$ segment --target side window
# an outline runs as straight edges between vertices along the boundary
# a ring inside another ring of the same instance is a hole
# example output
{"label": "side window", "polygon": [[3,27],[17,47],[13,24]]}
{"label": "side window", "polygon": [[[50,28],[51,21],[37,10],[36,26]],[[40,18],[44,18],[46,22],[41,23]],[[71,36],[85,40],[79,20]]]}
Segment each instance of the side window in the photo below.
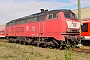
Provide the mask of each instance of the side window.
{"label": "side window", "polygon": [[41,15],[43,16],[39,16],[39,21],[42,20],[46,20],[46,15]]}
{"label": "side window", "polygon": [[53,13],[53,18],[58,18],[58,14],[56,12],[54,15]]}
{"label": "side window", "polygon": [[53,18],[53,14],[50,14],[48,17],[48,19],[52,19]]}
{"label": "side window", "polygon": [[15,22],[12,22],[12,25],[15,25]]}
{"label": "side window", "polygon": [[17,24],[20,24],[20,21],[17,21]]}
{"label": "side window", "polygon": [[12,23],[9,23],[9,25],[10,27]]}
{"label": "side window", "polygon": [[27,23],[31,22],[31,18],[29,18],[28,20],[27,18]]}
{"label": "side window", "polygon": [[15,25],[18,25],[18,21],[16,21]]}
{"label": "side window", "polygon": [[37,17],[33,17],[28,19],[27,18],[27,23],[32,22],[33,22],[37,21]]}
{"label": "side window", "polygon": [[56,13],[52,14],[51,13],[48,17],[48,19],[51,19],[58,18],[58,14]]}
{"label": "side window", "polygon": [[26,20],[22,20],[21,19],[20,24],[22,24],[26,23]]}
{"label": "side window", "polygon": [[32,22],[38,21],[37,20],[37,18],[35,16],[33,19],[32,17]]}

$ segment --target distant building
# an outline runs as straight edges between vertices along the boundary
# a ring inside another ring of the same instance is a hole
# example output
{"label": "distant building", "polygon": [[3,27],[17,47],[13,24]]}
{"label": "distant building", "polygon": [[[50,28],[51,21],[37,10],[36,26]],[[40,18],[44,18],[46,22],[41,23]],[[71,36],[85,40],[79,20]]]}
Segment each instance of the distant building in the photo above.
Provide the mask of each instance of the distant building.
{"label": "distant building", "polygon": [[[81,11],[81,19],[86,18],[90,18],[90,8],[82,8]],[[78,18],[78,9],[74,10],[72,10],[77,16]]]}
{"label": "distant building", "polygon": [[2,24],[0,25],[0,29],[6,28],[5,27],[5,25],[7,24]]}

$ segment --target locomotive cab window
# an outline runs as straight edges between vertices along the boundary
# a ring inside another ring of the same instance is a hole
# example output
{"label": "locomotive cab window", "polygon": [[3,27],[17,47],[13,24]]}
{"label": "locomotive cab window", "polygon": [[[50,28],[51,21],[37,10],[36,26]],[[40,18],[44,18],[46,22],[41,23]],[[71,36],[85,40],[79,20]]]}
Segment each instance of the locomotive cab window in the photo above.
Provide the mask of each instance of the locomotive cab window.
{"label": "locomotive cab window", "polygon": [[65,11],[64,16],[67,18],[71,18],[70,13],[66,12]]}
{"label": "locomotive cab window", "polygon": [[84,32],[88,32],[88,23],[84,23],[81,27],[83,33]]}
{"label": "locomotive cab window", "polygon": [[73,13],[68,12],[64,12],[65,19],[66,18],[73,19],[77,20],[77,16]]}

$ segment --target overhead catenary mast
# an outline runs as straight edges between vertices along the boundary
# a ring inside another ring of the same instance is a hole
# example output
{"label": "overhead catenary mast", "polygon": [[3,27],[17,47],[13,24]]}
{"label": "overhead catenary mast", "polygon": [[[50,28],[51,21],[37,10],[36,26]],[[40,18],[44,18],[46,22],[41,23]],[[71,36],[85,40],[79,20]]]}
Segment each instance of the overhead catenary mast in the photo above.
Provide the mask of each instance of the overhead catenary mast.
{"label": "overhead catenary mast", "polygon": [[80,0],[78,0],[78,17],[80,21],[81,24],[81,9]]}
{"label": "overhead catenary mast", "polygon": [[[78,18],[80,21],[80,36],[81,34],[81,9],[80,0],[78,0]],[[78,45],[76,46],[81,47],[82,47],[81,40],[81,38]]]}

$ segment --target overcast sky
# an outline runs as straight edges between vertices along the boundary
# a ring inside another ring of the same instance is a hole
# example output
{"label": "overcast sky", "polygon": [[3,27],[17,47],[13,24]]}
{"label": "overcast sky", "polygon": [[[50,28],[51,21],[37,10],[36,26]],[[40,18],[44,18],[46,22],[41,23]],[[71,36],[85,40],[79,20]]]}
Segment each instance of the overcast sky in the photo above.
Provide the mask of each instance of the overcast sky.
{"label": "overcast sky", "polygon": [[[10,21],[11,20],[15,19],[29,15],[33,14],[34,13],[40,12],[41,7],[42,8],[50,10],[59,9],[71,9],[72,10],[77,9],[77,0],[0,0],[0,24],[4,24]],[[83,8],[90,7],[90,0],[81,0],[81,7]]]}

